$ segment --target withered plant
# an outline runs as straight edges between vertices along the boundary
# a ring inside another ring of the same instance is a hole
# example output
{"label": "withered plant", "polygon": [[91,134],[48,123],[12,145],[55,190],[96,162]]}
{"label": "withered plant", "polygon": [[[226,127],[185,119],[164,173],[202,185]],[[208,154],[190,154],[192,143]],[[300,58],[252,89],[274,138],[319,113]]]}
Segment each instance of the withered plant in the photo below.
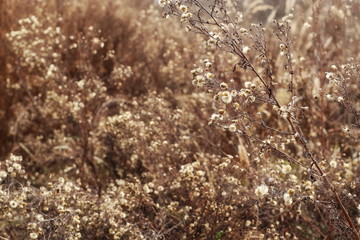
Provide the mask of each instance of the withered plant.
{"label": "withered plant", "polygon": [[360,147],[360,106],[359,101],[360,73],[359,58],[360,4],[356,1],[334,0],[306,0],[302,1],[252,0],[235,1],[215,0],[160,0],[155,3],[137,0],[78,0],[0,0],[0,239],[261,239],[359,239],[360,213]]}

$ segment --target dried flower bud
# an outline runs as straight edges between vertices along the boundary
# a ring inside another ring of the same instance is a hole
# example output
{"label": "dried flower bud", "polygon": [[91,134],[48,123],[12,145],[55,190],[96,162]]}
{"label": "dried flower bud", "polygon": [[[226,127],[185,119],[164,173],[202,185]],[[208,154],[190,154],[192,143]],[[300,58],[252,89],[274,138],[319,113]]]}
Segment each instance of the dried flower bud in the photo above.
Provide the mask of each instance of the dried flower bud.
{"label": "dried flower bud", "polygon": [[230,124],[228,128],[230,132],[236,132],[237,128],[236,130],[236,124],[231,124],[231,126]]}
{"label": "dried flower bud", "polygon": [[257,186],[257,188],[255,190],[255,194],[259,197],[261,198],[265,196],[267,194],[268,194],[269,189],[267,185],[263,184],[259,186]]}
{"label": "dried flower bud", "polygon": [[229,104],[227,103],[231,103],[232,99],[231,93],[228,91],[225,91],[221,92],[221,99],[224,103]]}
{"label": "dried flower bud", "polygon": [[186,13],[188,11],[188,7],[184,5],[180,5],[179,8],[182,12]]}
{"label": "dried flower bud", "polygon": [[249,53],[251,49],[247,46],[244,46],[242,50],[244,54],[248,54]]}

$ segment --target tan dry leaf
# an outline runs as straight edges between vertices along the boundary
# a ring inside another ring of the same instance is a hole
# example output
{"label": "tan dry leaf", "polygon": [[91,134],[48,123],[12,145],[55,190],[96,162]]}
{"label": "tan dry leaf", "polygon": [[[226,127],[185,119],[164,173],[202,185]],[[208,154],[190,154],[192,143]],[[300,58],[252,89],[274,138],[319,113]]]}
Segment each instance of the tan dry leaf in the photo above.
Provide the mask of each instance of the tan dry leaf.
{"label": "tan dry leaf", "polygon": [[286,105],[290,102],[292,94],[291,95],[291,91],[290,93],[287,88],[280,88],[276,90],[276,97],[278,101],[281,106]]}
{"label": "tan dry leaf", "polygon": [[238,149],[238,153],[239,159],[242,165],[242,166],[246,168],[250,166],[250,162],[248,156],[246,148],[244,145],[243,139],[240,137],[237,139],[239,140]]}
{"label": "tan dry leaf", "polygon": [[320,79],[317,77],[316,76],[313,80],[313,83],[312,94],[315,98],[316,95],[317,97],[320,92],[320,84],[321,86]]}
{"label": "tan dry leaf", "polygon": [[324,46],[325,49],[327,49],[330,45],[332,43],[333,37],[332,38],[331,36],[327,38],[323,46]]}
{"label": "tan dry leaf", "polygon": [[262,12],[268,10],[272,10],[274,7],[272,5],[266,4],[261,4],[263,5],[258,5],[253,8],[252,8],[250,13],[253,14],[257,14],[255,13]]}

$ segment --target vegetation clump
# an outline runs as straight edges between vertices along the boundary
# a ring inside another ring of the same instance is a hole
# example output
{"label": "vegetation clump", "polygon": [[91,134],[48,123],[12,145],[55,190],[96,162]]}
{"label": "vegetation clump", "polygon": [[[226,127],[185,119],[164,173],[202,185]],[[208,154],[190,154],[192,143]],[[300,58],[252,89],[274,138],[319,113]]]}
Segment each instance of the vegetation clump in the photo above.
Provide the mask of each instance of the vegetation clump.
{"label": "vegetation clump", "polygon": [[360,3],[356,1],[328,0],[295,1],[259,0],[255,1],[195,0],[161,0],[153,4],[138,0],[106,1],[84,0],[79,1],[37,0],[32,1],[2,0],[0,7],[0,239],[286,239],[360,239],[360,146],[360,69],[359,32]]}

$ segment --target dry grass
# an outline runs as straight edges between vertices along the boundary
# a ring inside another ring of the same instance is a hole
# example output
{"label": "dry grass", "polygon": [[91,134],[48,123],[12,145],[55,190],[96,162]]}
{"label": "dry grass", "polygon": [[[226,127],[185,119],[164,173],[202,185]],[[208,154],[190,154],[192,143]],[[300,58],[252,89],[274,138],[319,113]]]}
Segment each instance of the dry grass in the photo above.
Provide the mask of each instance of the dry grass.
{"label": "dry grass", "polygon": [[360,4],[356,1],[334,0],[290,1],[263,0],[251,1],[160,1],[160,6],[140,1],[125,0],[117,1],[0,0],[0,239],[277,239],[359,239],[360,213],[360,131],[360,64],[359,30]]}

